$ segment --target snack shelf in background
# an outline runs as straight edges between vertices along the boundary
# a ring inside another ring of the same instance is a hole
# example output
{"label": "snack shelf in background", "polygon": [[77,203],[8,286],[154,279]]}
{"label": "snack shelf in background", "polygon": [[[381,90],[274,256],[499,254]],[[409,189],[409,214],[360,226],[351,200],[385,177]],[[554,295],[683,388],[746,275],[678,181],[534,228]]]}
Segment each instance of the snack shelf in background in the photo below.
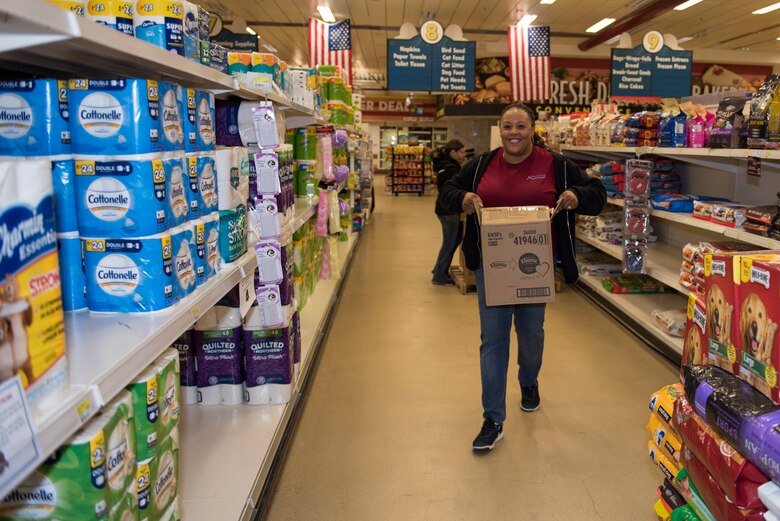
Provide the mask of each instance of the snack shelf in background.
{"label": "snack shelf in background", "polygon": [[180,463],[182,482],[181,496],[183,518],[189,521],[208,520],[247,520],[254,519],[260,495],[276,453],[310,370],[330,314],[339,296],[342,282],[348,270],[359,236],[351,232],[348,242],[338,242],[339,258],[344,259],[339,279],[320,280],[300,313],[301,333],[301,371],[296,379],[292,399],[287,404],[255,406],[245,404],[234,406],[186,406],[182,415],[181,452],[194,457],[182,457]]}
{"label": "snack shelf in background", "polygon": [[[763,237],[750,233],[738,228],[733,228],[704,220],[695,218],[686,213],[667,212],[662,210],[652,209],[651,215],[660,219],[685,225],[694,228],[698,228],[706,231],[723,234],[725,237],[734,239],[768,249],[780,249],[780,241],[775,240]],[[608,198],[608,202],[615,205],[623,207],[625,203],[623,199]]]}
{"label": "snack shelf in background", "polygon": [[601,283],[600,277],[581,274],[579,280],[590,289],[597,292],[599,296],[618,308],[634,321],[641,324],[647,324],[646,329],[657,339],[682,356],[683,339],[669,335],[657,327],[649,323],[652,311],[656,309],[684,309],[687,304],[687,298],[675,293],[661,294],[639,294],[635,295],[613,294],[607,291]]}
{"label": "snack shelf in background", "polygon": [[[680,265],[682,258],[681,249],[659,242],[648,244],[647,267],[647,275],[685,295],[689,295],[690,291],[679,283]],[[591,245],[617,259],[622,259],[623,255],[621,246],[602,241],[594,237],[578,234],[577,239]]]}
{"label": "snack shelf in background", "polygon": [[561,145],[559,149],[563,152],[569,151],[574,152],[608,154],[622,154],[636,156],[647,154],[652,154],[666,157],[683,159],[689,157],[708,158],[728,158],[745,159],[750,156],[772,161],[780,161],[780,151],[764,149],[726,149],[692,148],[650,147],[593,146],[583,146]]}

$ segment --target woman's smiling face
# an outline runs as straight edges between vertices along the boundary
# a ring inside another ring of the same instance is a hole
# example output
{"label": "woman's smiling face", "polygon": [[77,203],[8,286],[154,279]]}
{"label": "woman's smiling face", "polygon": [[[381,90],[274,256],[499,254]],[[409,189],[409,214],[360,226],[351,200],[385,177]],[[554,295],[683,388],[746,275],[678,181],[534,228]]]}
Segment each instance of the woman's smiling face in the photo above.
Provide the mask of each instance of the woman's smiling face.
{"label": "woman's smiling face", "polygon": [[534,127],[530,117],[525,111],[519,108],[513,108],[504,113],[499,122],[500,135],[502,142],[504,157],[509,163],[522,161],[530,154],[533,148],[532,140],[534,132]]}

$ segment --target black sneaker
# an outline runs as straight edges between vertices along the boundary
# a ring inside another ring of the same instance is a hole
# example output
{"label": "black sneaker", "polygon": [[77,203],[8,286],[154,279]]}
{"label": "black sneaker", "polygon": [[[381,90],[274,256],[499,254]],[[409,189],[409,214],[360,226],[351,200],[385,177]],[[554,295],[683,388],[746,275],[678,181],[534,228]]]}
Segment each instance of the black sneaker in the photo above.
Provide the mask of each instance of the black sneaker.
{"label": "black sneaker", "polygon": [[538,384],[531,386],[521,386],[521,392],[522,396],[521,403],[521,409],[525,412],[533,412],[540,408],[540,400]]}
{"label": "black sneaker", "polygon": [[480,432],[473,442],[473,450],[478,451],[487,451],[493,449],[495,443],[503,437],[502,430],[502,424],[496,423],[489,419],[485,419]]}

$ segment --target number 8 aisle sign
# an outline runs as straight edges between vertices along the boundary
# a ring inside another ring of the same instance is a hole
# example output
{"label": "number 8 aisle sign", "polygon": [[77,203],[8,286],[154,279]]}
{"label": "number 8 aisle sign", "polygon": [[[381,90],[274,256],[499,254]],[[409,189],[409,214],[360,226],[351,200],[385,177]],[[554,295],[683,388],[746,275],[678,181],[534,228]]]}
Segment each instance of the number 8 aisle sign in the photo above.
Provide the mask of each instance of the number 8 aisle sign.
{"label": "number 8 aisle sign", "polygon": [[422,40],[431,45],[438,43],[443,38],[444,32],[442,25],[436,21],[430,20],[422,24],[421,31]]}

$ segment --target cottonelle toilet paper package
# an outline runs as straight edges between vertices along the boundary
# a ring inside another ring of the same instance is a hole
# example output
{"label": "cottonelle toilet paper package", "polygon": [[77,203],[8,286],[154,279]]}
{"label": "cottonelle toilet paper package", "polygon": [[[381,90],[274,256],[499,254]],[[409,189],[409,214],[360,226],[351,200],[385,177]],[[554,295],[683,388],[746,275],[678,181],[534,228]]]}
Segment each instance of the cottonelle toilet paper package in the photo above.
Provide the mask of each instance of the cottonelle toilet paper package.
{"label": "cottonelle toilet paper package", "polygon": [[133,23],[133,4],[131,0],[88,0],[86,3],[84,17],[130,36],[134,36]]}
{"label": "cottonelle toilet paper package", "polygon": [[234,147],[217,150],[215,162],[217,174],[217,191],[220,221],[220,254],[224,263],[231,263],[241,257],[247,250],[247,209],[249,172],[247,152],[245,148]]}
{"label": "cottonelle toilet paper package", "polygon": [[0,382],[19,374],[31,405],[37,409],[45,409],[67,383],[67,372],[60,276],[57,254],[50,162],[43,160],[31,161],[0,161],[0,270],[0,328],[4,333],[0,338]]}
{"label": "cottonelle toilet paper package", "polygon": [[174,290],[177,296],[178,301],[193,293],[197,286],[197,247],[194,227],[192,223],[187,224],[171,229],[172,249],[173,253],[174,283]]}
{"label": "cottonelle toilet paper package", "polygon": [[180,388],[181,402],[184,404],[193,404],[197,403],[197,373],[195,355],[194,329],[187,329],[171,346],[178,350],[180,371]]}
{"label": "cottonelle toilet paper package", "polygon": [[159,96],[161,104],[161,117],[160,119],[162,127],[161,140],[165,151],[175,152],[180,151],[184,151],[182,116],[181,112],[182,89],[179,85],[169,82],[161,82],[158,83],[159,89]]}
{"label": "cottonelle toilet paper package", "polygon": [[6,521],[24,519],[47,520],[51,521],[92,519],[97,520],[107,520],[109,506],[109,496],[106,469],[106,441],[105,426],[109,419],[105,416],[97,416],[84,428],[58,449],[37,469],[26,477],[0,504],[0,520]]}
{"label": "cottonelle toilet paper package", "polygon": [[166,173],[168,176],[168,206],[171,212],[171,226],[181,225],[190,219],[190,205],[188,197],[190,190],[189,184],[190,180],[186,162],[183,155],[175,154],[167,160],[166,167]]}
{"label": "cottonelle toilet paper package", "polygon": [[157,81],[140,79],[73,79],[69,80],[69,111],[71,115],[71,134],[73,154],[80,155],[131,155],[157,153],[165,150],[162,134],[163,125],[161,121],[162,113],[159,85]]}
{"label": "cottonelle toilet paper package", "polygon": [[179,470],[178,463],[179,448],[178,431],[175,429],[170,436],[161,442],[159,452],[149,459],[138,462],[136,480],[139,516],[140,520],[156,521],[163,519],[167,511],[176,500],[178,493]]}
{"label": "cottonelle toilet paper package", "polygon": [[[118,502],[111,505],[108,516],[108,521],[139,521],[139,514],[136,505],[137,498],[135,488],[135,473],[132,487],[126,491],[125,495]],[[134,462],[133,469],[137,469],[137,465]]]}
{"label": "cottonelle toilet paper package", "polygon": [[160,433],[163,438],[169,437],[174,429],[178,426],[181,412],[180,375],[179,354],[177,350],[173,349],[167,349],[153,364],[156,368],[158,372],[158,380],[160,415]]}
{"label": "cottonelle toilet paper package", "polygon": [[217,142],[215,128],[215,105],[214,94],[208,91],[184,89],[183,112],[184,147],[186,152],[203,152],[215,150]]}
{"label": "cottonelle toilet paper package", "polygon": [[127,239],[82,238],[84,246],[88,307],[92,312],[151,312],[165,309],[175,304],[178,300],[178,294],[174,288],[173,250],[171,234],[167,233],[151,237]]}
{"label": "cottonelle toilet paper package", "polygon": [[137,2],[133,14],[133,25],[136,38],[140,39],[184,57],[183,25],[184,8],[182,2],[175,0],[146,0],[142,2]]}
{"label": "cottonelle toilet paper package", "polygon": [[57,243],[58,259],[61,277],[62,306],[64,311],[78,311],[87,308],[86,291],[82,243],[77,233],[63,235],[57,234]]}
{"label": "cottonelle toilet paper package", "polygon": [[136,475],[136,438],[132,399],[129,391],[123,391],[101,411],[100,416],[105,419],[104,429],[106,449],[106,480],[110,507],[121,503],[134,483]]}
{"label": "cottonelle toilet paper package", "polygon": [[210,215],[203,218],[204,226],[204,234],[206,250],[206,263],[204,267],[206,271],[205,275],[207,280],[215,276],[220,269],[221,265],[221,258],[219,248],[220,221],[218,212],[215,212]]}
{"label": "cottonelle toilet paper package", "polygon": [[127,388],[131,396],[135,429],[136,449],[136,458],[139,463],[152,458],[157,452],[161,437],[161,427],[159,398],[160,394],[159,371],[154,365],[147,367]]}
{"label": "cottonelle toilet paper package", "polygon": [[204,216],[219,210],[218,186],[217,179],[217,173],[215,161],[216,157],[214,152],[199,154],[197,161],[198,189],[198,203],[200,216]]}
{"label": "cottonelle toilet paper package", "polygon": [[244,362],[246,374],[246,402],[256,405],[271,403],[287,403],[290,399],[292,390],[293,372],[293,357],[290,330],[290,326],[273,329],[264,329],[260,306],[253,306],[247,314],[243,328],[243,340]]}
{"label": "cottonelle toilet paper package", "polygon": [[35,157],[71,155],[71,147],[70,110],[68,100],[68,86],[66,81],[51,79],[27,79],[23,80],[0,80],[0,156]]}
{"label": "cottonelle toilet paper package", "polygon": [[87,237],[108,237],[115,238],[151,236],[165,231],[171,226],[173,213],[168,195],[169,182],[175,163],[161,158],[143,159],[139,156],[119,157],[115,158],[103,156],[95,159],[82,159],[75,161],[76,201],[80,235]]}
{"label": "cottonelle toilet paper package", "polygon": [[198,396],[198,402],[203,405],[237,404],[243,402],[243,377],[241,347],[241,330],[242,321],[239,307],[229,307],[217,305],[208,310],[195,324],[194,340],[196,349]]}

